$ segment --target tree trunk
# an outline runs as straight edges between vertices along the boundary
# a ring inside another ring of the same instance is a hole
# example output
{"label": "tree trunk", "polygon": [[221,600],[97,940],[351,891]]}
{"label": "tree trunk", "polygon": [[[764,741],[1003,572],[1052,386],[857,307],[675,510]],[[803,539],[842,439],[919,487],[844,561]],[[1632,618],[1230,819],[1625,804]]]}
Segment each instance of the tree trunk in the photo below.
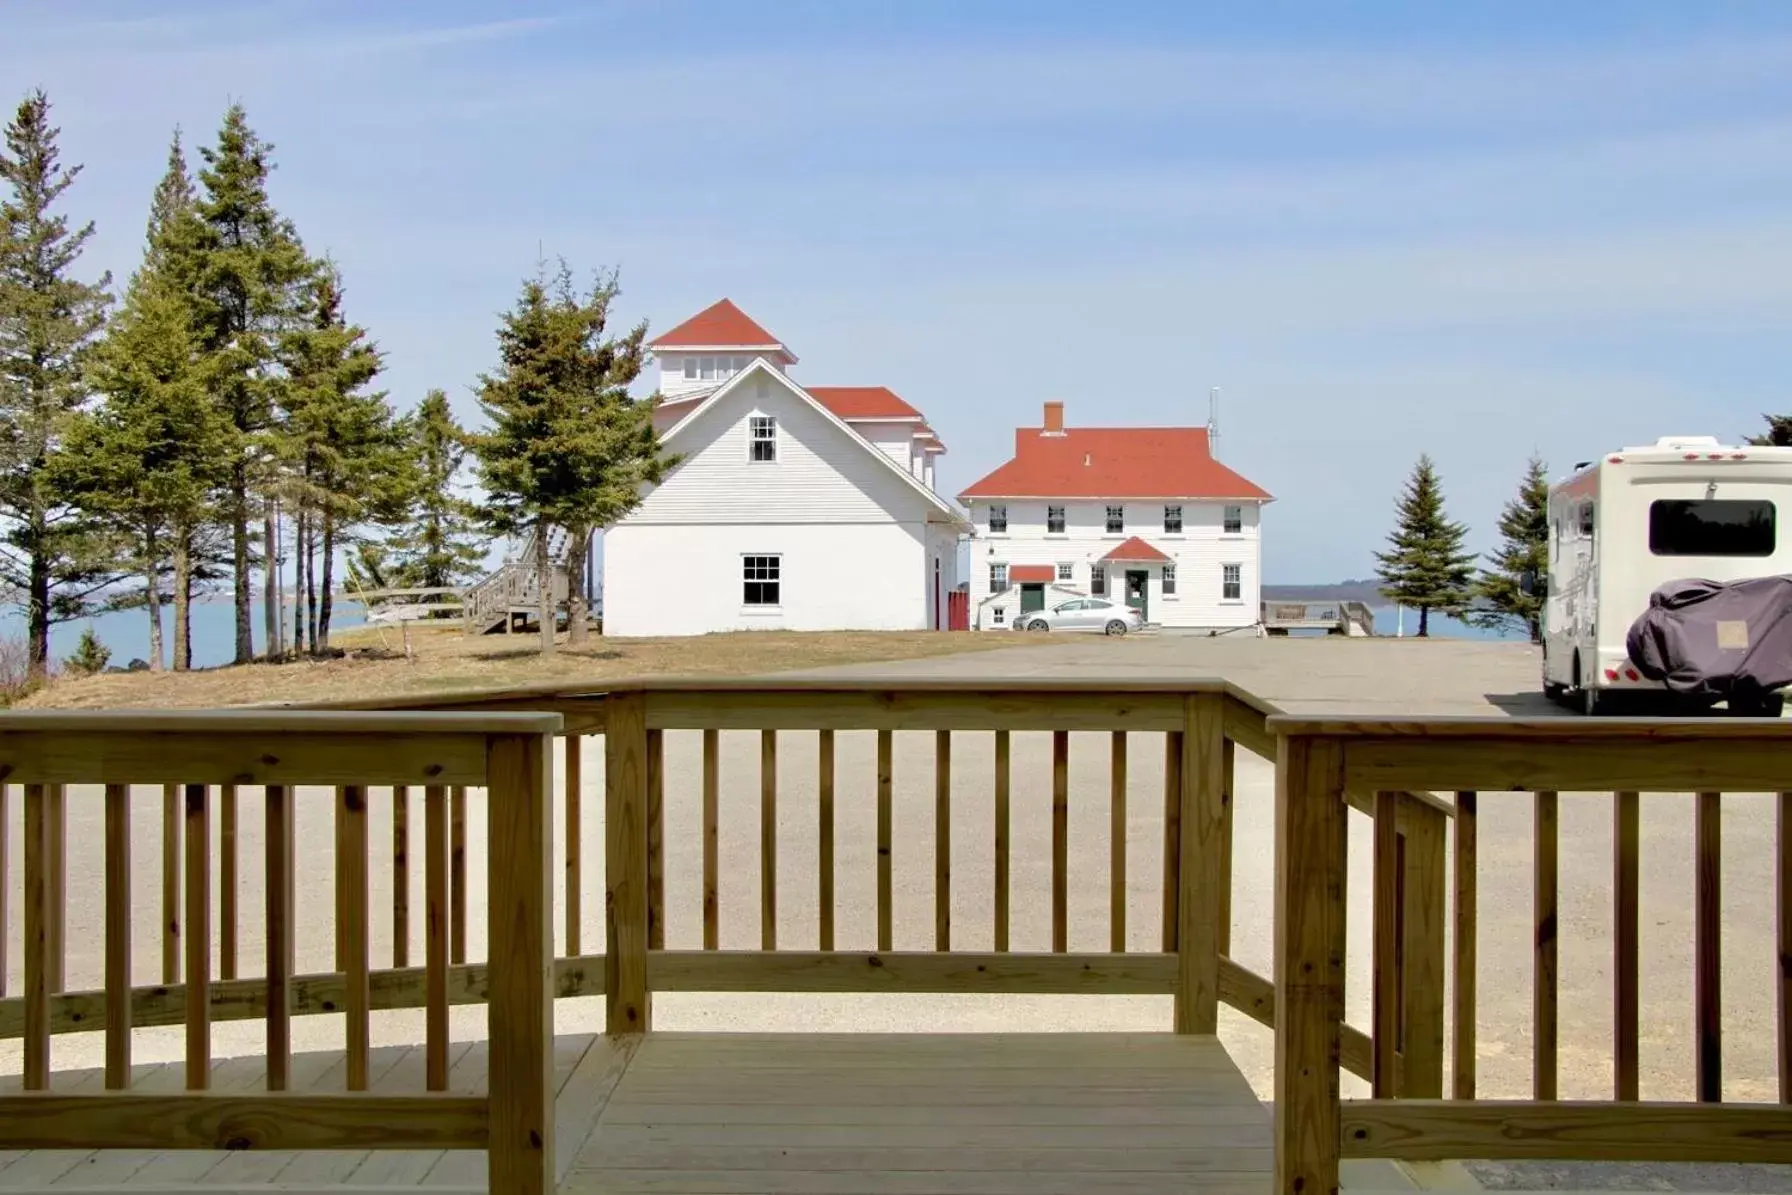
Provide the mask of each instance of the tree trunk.
{"label": "tree trunk", "polygon": [[573,529],[570,534],[567,570],[569,584],[568,603],[569,646],[583,646],[587,639],[587,623],[588,615],[585,589],[583,581],[586,560],[589,549],[590,533],[583,529]]}
{"label": "tree trunk", "polygon": [[1428,625],[1429,607],[1425,606],[1419,606],[1419,625],[1417,633],[1417,637],[1428,637]]}
{"label": "tree trunk", "polygon": [[327,511],[321,515],[322,529],[320,549],[321,563],[321,574],[318,584],[318,599],[319,611],[314,646],[315,653],[321,655],[328,650],[332,607],[333,562],[334,544],[334,520]]}
{"label": "tree trunk", "polygon": [[33,519],[37,525],[32,527],[28,603],[29,675],[40,678],[48,675],[49,668],[50,589],[51,585],[50,560],[45,545],[45,536],[41,521]]}
{"label": "tree trunk", "polygon": [[191,568],[191,529],[179,528],[174,532],[173,555],[173,589],[174,615],[172,668],[177,671],[187,671],[191,668],[190,630]]}
{"label": "tree trunk", "polygon": [[277,597],[278,591],[276,539],[273,501],[269,499],[263,503],[263,571],[264,634],[266,659],[273,660],[280,658],[282,646],[279,633]]}
{"label": "tree trunk", "polygon": [[545,519],[537,523],[535,542],[535,556],[538,592],[538,616],[541,638],[541,650],[544,655],[552,655],[555,648],[555,607],[552,570],[549,548],[550,526]]}
{"label": "tree trunk", "polygon": [[252,609],[246,466],[239,463],[233,467],[231,487],[233,590],[235,637],[234,664],[244,664],[253,660]]}
{"label": "tree trunk", "polygon": [[305,581],[306,543],[305,538],[306,518],[302,505],[295,513],[293,523],[294,551],[294,599],[292,645],[294,657],[301,657],[306,654],[307,647],[305,613]]}
{"label": "tree trunk", "polygon": [[163,631],[161,622],[160,571],[160,559],[155,536],[152,532],[145,537],[146,608],[149,621],[149,667],[152,672],[164,671]]}

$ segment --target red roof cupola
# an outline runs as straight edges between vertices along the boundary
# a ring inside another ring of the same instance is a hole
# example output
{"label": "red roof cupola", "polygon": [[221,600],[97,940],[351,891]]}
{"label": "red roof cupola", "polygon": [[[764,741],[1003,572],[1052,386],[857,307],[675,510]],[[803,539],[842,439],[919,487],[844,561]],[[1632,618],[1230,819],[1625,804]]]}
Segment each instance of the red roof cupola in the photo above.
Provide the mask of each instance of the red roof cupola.
{"label": "red roof cupola", "polygon": [[670,350],[681,352],[704,350],[753,350],[759,355],[778,358],[788,365],[798,360],[782,342],[751,318],[730,300],[724,298],[649,342],[649,347],[657,351]]}

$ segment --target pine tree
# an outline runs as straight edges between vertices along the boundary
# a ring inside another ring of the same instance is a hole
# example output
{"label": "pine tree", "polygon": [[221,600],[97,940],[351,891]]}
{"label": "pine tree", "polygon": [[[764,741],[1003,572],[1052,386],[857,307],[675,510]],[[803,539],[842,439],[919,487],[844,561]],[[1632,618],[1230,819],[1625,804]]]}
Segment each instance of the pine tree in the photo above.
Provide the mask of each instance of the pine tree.
{"label": "pine tree", "polygon": [[1763,415],[1770,427],[1767,432],[1748,437],[1747,444],[1758,446],[1792,446],[1792,415]]}
{"label": "pine tree", "polygon": [[89,675],[104,671],[110,662],[111,652],[98,638],[92,627],[88,626],[84,629],[75,651],[62,662],[68,671],[77,675]]}
{"label": "pine tree", "polygon": [[202,226],[189,255],[195,288],[200,297],[197,326],[208,394],[229,418],[232,436],[223,458],[226,472],[221,513],[230,530],[235,616],[235,663],[253,659],[251,572],[255,564],[250,534],[263,495],[271,485],[271,448],[266,438],[281,380],[275,368],[277,337],[297,319],[298,304],[313,268],[291,223],[277,215],[266,192],[272,147],[249,128],[243,107],[237,103],[228,109],[215,146],[203,149],[202,192],[195,205]]}
{"label": "pine tree", "polygon": [[1388,536],[1392,551],[1377,554],[1383,596],[1420,611],[1419,636],[1428,636],[1428,617],[1433,608],[1452,615],[1463,612],[1469,601],[1474,555],[1462,549],[1467,527],[1447,520],[1436,470],[1428,455],[1421,456],[1397,505],[1397,527]]}
{"label": "pine tree", "polygon": [[211,515],[219,449],[228,431],[204,392],[193,331],[192,296],[172,267],[173,246],[191,234],[192,194],[178,132],[170,149],[168,168],[153,197],[144,262],[129,282],[123,304],[92,359],[90,377],[104,399],[92,417],[76,425],[54,475],[79,506],[110,533],[144,587],[114,604],[145,607],[149,620],[151,669],[161,670],[164,658],[161,613],[164,589],[171,579],[175,606],[176,668],[189,665],[193,541]]}
{"label": "pine tree", "polygon": [[392,585],[432,588],[452,588],[476,576],[484,551],[473,528],[474,506],[459,492],[460,476],[469,443],[468,432],[455,420],[445,391],[431,389],[404,425],[406,448],[416,483],[409,517],[385,545],[393,561],[387,578]]}
{"label": "pine tree", "polygon": [[625,387],[640,373],[646,329],[644,322],[620,337],[605,337],[610,307],[618,293],[616,275],[601,276],[589,292],[580,295],[564,262],[551,278],[543,271],[525,282],[516,307],[505,317],[498,333],[501,367],[480,379],[479,400],[493,429],[472,439],[487,497],[483,511],[490,528],[502,534],[534,533],[543,653],[553,652],[555,616],[548,542],[552,528],[564,529],[571,538],[569,636],[576,643],[584,638],[584,605],[577,579],[591,532],[614,522],[638,505],[642,485],[657,483],[673,462],[663,457],[651,420],[652,402],[632,400]]}
{"label": "pine tree", "polygon": [[1518,626],[1527,630],[1533,643],[1541,643],[1543,594],[1531,583],[1547,576],[1549,486],[1546,465],[1539,457],[1531,457],[1515,498],[1505,505],[1497,525],[1503,542],[1489,558],[1491,567],[1484,567],[1473,588],[1479,606],[1467,615],[1472,625],[1501,629]]}
{"label": "pine tree", "polygon": [[401,434],[385,393],[365,390],[383,367],[379,352],[361,327],[349,325],[343,316],[341,282],[333,266],[320,266],[309,290],[305,324],[281,338],[280,355],[289,376],[281,391],[279,445],[285,468],[282,486],[298,517],[300,618],[295,619],[295,642],[302,638],[314,655],[324,653],[330,639],[335,553],[361,524],[389,524],[402,516],[413,486]]}
{"label": "pine tree", "polygon": [[109,577],[107,555],[52,483],[51,465],[61,452],[68,429],[80,419],[88,397],[84,376],[86,359],[104,326],[108,304],[109,274],[90,284],[74,277],[74,270],[94,228],[91,223],[75,228],[54,208],[82,171],[80,166],[62,167],[47,96],[40,90],[25,97],[5,130],[5,151],[0,153],[0,180],[7,192],[0,200],[0,519],[4,524],[4,549],[0,551],[0,580],[25,599],[30,667],[39,676],[48,669],[50,625],[80,616]]}

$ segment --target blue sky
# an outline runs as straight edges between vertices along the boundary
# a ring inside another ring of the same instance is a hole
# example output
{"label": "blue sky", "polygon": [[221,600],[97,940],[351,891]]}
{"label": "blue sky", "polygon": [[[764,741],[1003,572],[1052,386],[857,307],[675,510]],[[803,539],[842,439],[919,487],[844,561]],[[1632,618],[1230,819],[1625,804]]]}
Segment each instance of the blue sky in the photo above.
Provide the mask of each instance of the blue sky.
{"label": "blue sky", "polygon": [[1198,422],[1222,388],[1222,458],[1278,495],[1266,518],[1265,575],[1274,582],[1366,575],[1403,476],[1421,450],[1438,460],[1453,511],[1483,549],[1528,453],[1541,450],[1558,475],[1580,458],[1666,433],[1747,434],[1765,411],[1792,411],[1785,364],[1792,307],[1792,4],[1361,4],[815,3],[103,3],[8,0],[0,17],[0,91],[50,90],[68,159],[87,163],[71,209],[101,228],[89,260],[122,276],[136,261],[148,197],[174,124],[206,142],[233,98],[276,148],[275,202],[345,273],[348,308],[388,353],[387,383],[402,406],[440,385],[470,417],[472,380],[493,362],[493,326],[541,248],[582,268],[620,267],[625,315],[663,329],[726,294],[792,346],[808,383],[890,385],[926,412],[947,441],[941,487],[953,491],[1006,459],[1015,425],[1036,423],[1043,399],[1064,399],[1072,424]]}

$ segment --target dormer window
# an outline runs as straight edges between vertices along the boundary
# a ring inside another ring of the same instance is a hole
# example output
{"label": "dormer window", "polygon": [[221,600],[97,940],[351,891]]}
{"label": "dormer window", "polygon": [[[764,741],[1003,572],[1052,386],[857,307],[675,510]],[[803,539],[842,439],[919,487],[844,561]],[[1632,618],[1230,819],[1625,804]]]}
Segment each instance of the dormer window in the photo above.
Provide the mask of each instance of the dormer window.
{"label": "dormer window", "polygon": [[750,430],[750,459],[754,462],[775,462],[777,458],[777,431],[775,418],[768,416],[751,416],[749,420]]}
{"label": "dormer window", "polygon": [[988,509],[988,531],[992,534],[1005,534],[1008,529],[1007,509],[1005,505],[991,505]]}
{"label": "dormer window", "polygon": [[724,381],[745,369],[751,359],[743,356],[686,355],[683,361],[683,379],[693,381]]}
{"label": "dormer window", "polygon": [[1124,529],[1124,507],[1120,505],[1107,505],[1106,512],[1105,530],[1107,534],[1122,534]]}

